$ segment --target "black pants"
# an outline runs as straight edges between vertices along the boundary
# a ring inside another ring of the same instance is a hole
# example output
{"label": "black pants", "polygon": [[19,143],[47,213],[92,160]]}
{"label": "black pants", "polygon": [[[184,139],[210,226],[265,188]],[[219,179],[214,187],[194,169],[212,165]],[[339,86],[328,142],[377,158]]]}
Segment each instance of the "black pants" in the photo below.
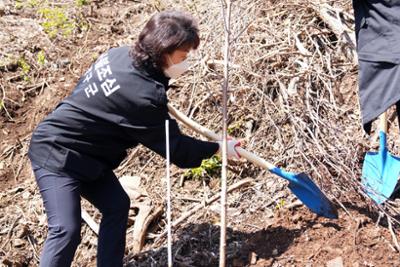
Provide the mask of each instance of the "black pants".
{"label": "black pants", "polygon": [[[399,130],[400,128],[400,102],[399,100],[396,104],[396,110],[398,122]],[[366,132],[366,133],[370,134],[372,126],[372,122],[369,122],[365,124],[364,123],[363,127]]]}
{"label": "black pants", "polygon": [[123,257],[125,248],[125,241],[128,213],[130,205],[130,200],[112,171],[109,172],[99,179],[92,182],[85,182],[68,176],[56,174],[32,164],[38,186],[42,197],[48,220],[48,235],[41,256],[40,267],[49,267],[70,266],[75,254],[76,249],[80,242],[81,216],[81,210],[80,197],[82,196],[94,205],[102,214],[102,218],[99,231],[97,255],[97,266],[102,267],[117,267],[122,266]]}

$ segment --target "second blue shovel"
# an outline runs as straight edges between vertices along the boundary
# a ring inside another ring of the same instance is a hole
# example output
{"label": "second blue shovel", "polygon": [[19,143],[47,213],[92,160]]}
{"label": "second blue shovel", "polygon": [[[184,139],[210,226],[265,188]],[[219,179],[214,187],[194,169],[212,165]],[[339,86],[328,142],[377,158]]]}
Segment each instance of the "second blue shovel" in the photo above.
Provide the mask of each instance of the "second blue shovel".
{"label": "second blue shovel", "polygon": [[393,192],[397,183],[400,172],[400,158],[393,155],[389,152],[386,146],[387,136],[387,116],[385,111],[380,117],[379,148],[378,152],[367,152],[364,160],[362,172],[362,184],[368,196],[378,204],[381,204],[389,198]]}

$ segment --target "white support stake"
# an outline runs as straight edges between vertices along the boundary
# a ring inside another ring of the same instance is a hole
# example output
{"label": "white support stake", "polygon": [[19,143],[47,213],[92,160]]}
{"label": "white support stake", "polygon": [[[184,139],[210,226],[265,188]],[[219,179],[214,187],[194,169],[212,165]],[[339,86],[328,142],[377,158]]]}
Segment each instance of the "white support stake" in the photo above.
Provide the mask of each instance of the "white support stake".
{"label": "white support stake", "polygon": [[167,194],[167,229],[168,235],[167,239],[168,247],[168,267],[172,267],[172,243],[171,222],[171,192],[170,171],[170,154],[169,133],[169,120],[165,120],[166,146],[166,172]]}
{"label": "white support stake", "polygon": [[222,111],[223,115],[222,126],[222,158],[221,181],[221,212],[220,219],[221,217],[220,226],[221,231],[220,236],[220,248],[219,267],[226,267],[226,244],[227,210],[227,100],[229,77],[229,59],[230,27],[231,5],[231,0],[221,0],[222,4],[222,11],[224,27],[225,38],[224,57],[224,77],[222,89]]}

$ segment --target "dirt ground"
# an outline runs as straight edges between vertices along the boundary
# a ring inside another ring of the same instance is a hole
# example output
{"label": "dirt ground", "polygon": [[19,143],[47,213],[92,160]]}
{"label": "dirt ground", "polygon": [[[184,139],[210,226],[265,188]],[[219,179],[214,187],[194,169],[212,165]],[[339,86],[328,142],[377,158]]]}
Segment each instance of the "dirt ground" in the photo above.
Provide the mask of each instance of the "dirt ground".
{"label": "dirt ground", "polygon": [[[270,80],[255,85],[254,80],[266,74],[261,64],[281,71],[267,75],[287,77],[288,84],[293,77],[284,72],[293,67],[287,57],[290,51],[276,49],[283,53],[278,57],[279,62],[257,58],[251,66],[235,58],[235,62],[243,68],[241,76],[233,72],[231,101],[236,114],[230,117],[231,134],[247,139],[247,147],[275,159],[274,163],[285,166],[292,170],[306,169],[333,201],[339,211],[339,219],[334,220],[318,217],[296,201],[283,180],[246,162],[232,162],[229,168],[229,186],[245,178],[252,178],[252,182],[232,192],[228,197],[227,266],[285,266],[373,267],[400,266],[398,221],[400,217],[396,211],[400,200],[394,196],[392,200],[394,213],[392,221],[364,196],[357,187],[364,152],[371,149],[360,128],[357,99],[357,69],[343,58],[334,62],[340,71],[332,75],[332,88],[336,91],[330,95],[324,91],[312,91],[311,96],[335,99],[338,112],[320,123],[325,125],[331,122],[332,128],[308,133],[305,127],[298,137],[291,134],[292,125],[303,125],[299,117],[312,124],[313,117],[304,117],[308,109],[297,108],[295,103],[288,100],[295,110],[288,115],[277,107],[279,101],[283,101],[277,84],[270,84]],[[109,48],[132,43],[145,23],[154,12],[175,7],[189,11],[199,18],[203,42],[209,42],[199,54],[216,60],[192,72],[187,80],[178,80],[169,94],[171,101],[193,118],[212,129],[218,129],[221,120],[219,111],[221,71],[218,64],[222,54],[209,39],[223,38],[221,32],[213,28],[218,22],[219,4],[211,1],[103,1],[99,0],[46,2],[0,0],[0,74],[1,96],[0,125],[0,266],[38,266],[40,251],[46,236],[46,218],[26,153],[33,129],[73,88],[80,76],[100,54]],[[219,207],[215,203],[202,208],[174,229],[173,242],[174,266],[218,266],[219,252]],[[298,18],[291,16],[298,8],[303,20],[315,22],[314,14],[297,1],[256,1],[248,5],[242,2],[243,23],[247,23],[246,12],[259,16],[244,29],[245,35],[240,41],[241,45],[257,40],[263,48],[277,47],[285,42],[267,27],[260,14],[268,19],[280,16],[284,29],[294,27]],[[127,160],[115,171],[119,175],[139,175],[153,207],[163,207],[165,190],[163,185],[165,172],[163,159],[141,146],[131,149]],[[187,211],[218,193],[219,187],[218,175],[182,180],[187,171],[173,167],[173,217],[177,218]],[[166,238],[159,235],[165,230],[165,216],[161,215],[150,225],[142,252],[133,254],[132,243],[133,220],[129,223],[125,266],[167,266]],[[96,248],[96,234],[83,222],[82,227],[82,240],[72,266],[95,266]],[[319,144],[327,151],[319,153],[316,145],[311,151],[312,142],[301,142],[301,136],[321,140],[334,133],[341,147],[332,146],[333,141],[327,138]],[[318,103],[306,102],[322,117],[330,112],[322,101]],[[98,223],[100,215],[87,203],[83,204]],[[269,34],[282,41],[260,39],[260,32]],[[326,40],[333,41],[334,37],[325,29],[316,29],[327,36]],[[344,1],[342,8],[349,12],[351,3]],[[398,141],[389,148],[398,151]],[[342,160],[331,165],[335,155]],[[258,56],[254,49],[254,54],[246,52],[249,58]],[[308,99],[307,94],[300,93],[299,99]],[[304,155],[298,151],[300,146],[304,148]],[[248,138],[248,129],[255,139]],[[392,117],[389,125],[396,124]],[[193,133],[182,127],[189,135]],[[346,146],[348,151],[339,151]],[[245,125],[252,124],[246,131]],[[239,43],[235,48],[241,50]]]}

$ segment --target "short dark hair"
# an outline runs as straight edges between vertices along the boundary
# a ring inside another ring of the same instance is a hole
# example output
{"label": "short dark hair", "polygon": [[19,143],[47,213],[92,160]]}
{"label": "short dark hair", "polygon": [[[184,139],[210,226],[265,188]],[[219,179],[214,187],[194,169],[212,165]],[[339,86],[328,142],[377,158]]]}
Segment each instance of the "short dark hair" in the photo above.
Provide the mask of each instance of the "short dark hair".
{"label": "short dark hair", "polygon": [[192,16],[186,13],[178,11],[163,11],[152,16],[141,32],[135,44],[131,47],[130,54],[133,59],[133,64],[136,68],[143,69],[148,72],[161,72],[163,68],[166,64],[164,55],[172,52],[178,49],[197,49],[200,43],[198,25]]}

